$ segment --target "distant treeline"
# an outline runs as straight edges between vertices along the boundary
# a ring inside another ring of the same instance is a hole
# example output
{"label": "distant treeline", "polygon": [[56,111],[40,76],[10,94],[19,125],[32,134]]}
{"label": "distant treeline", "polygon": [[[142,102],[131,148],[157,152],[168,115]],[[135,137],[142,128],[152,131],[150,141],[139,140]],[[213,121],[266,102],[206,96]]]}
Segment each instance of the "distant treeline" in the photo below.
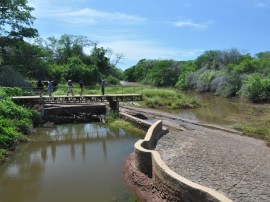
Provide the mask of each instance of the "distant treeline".
{"label": "distant treeline", "polygon": [[270,102],[270,51],[260,52],[253,57],[249,54],[242,54],[236,49],[231,49],[229,50],[214,50],[206,51],[195,60],[187,61],[161,60],[150,60],[142,59],[134,66],[125,70],[124,73],[124,79],[133,82],[139,82],[152,85],[165,87],[169,86],[178,88],[184,90],[195,90],[198,92],[211,92],[216,95],[227,97],[231,97],[238,96],[242,98],[246,98],[253,102]]}

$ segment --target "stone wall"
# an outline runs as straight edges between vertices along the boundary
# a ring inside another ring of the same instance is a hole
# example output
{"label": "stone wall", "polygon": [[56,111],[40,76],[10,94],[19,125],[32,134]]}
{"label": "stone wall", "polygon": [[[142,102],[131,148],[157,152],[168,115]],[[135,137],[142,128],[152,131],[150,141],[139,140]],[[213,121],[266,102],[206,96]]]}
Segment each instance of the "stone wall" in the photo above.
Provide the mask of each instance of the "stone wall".
{"label": "stone wall", "polygon": [[131,122],[131,123],[139,128],[140,128],[146,131],[152,126],[152,124],[148,122],[141,119],[135,117],[123,112],[119,112],[119,116],[123,119],[129,122]]}

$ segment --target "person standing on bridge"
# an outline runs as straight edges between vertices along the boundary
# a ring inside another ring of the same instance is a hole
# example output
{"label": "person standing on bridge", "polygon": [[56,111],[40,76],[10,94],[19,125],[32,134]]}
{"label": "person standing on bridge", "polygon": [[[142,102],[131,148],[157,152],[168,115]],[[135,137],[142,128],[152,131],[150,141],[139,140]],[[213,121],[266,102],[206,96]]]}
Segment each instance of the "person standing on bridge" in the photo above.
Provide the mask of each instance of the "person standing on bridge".
{"label": "person standing on bridge", "polygon": [[72,95],[73,96],[74,96],[73,91],[72,87],[73,89],[72,81],[70,78],[68,81],[68,88],[67,97],[71,91]]}
{"label": "person standing on bridge", "polygon": [[44,86],[42,81],[40,78],[37,83],[37,87],[40,97],[42,97],[43,87]]}
{"label": "person standing on bridge", "polygon": [[104,79],[102,79],[101,83],[101,87],[102,95],[104,95],[105,91],[105,85],[106,83]]}
{"label": "person standing on bridge", "polygon": [[53,91],[53,87],[52,82],[50,79],[48,82],[48,90],[49,96],[52,96]]}
{"label": "person standing on bridge", "polygon": [[80,88],[80,96],[82,96],[84,88],[84,85],[83,80],[80,80],[80,84],[79,82]]}

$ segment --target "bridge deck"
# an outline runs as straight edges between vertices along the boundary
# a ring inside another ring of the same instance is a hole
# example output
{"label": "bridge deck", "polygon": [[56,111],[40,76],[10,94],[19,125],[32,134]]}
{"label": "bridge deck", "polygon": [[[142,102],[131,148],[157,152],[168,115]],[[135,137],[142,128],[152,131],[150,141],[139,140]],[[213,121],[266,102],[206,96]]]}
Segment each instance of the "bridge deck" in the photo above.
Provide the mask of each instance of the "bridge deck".
{"label": "bridge deck", "polygon": [[23,103],[27,103],[31,102],[36,103],[77,103],[98,102],[104,102],[109,101],[109,102],[130,101],[138,101],[142,100],[142,95],[140,94],[112,94],[100,95],[95,94],[91,95],[82,95],[84,96],[77,95],[71,96],[61,95],[45,96],[39,97],[41,96],[16,96],[10,97],[16,102]]}

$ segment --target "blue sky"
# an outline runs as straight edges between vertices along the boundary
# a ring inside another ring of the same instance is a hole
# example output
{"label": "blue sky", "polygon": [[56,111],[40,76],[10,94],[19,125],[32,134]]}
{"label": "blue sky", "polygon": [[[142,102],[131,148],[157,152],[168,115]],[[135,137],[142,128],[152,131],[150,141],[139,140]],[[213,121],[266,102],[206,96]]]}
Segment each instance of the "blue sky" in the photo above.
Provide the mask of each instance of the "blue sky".
{"label": "blue sky", "polygon": [[40,37],[45,38],[52,36],[59,37],[64,34],[84,36],[93,41],[98,42],[98,46],[106,48],[110,48],[116,53],[120,53],[124,55],[124,60],[117,66],[123,70],[134,65],[141,59],[163,59],[186,60],[195,59],[206,50],[227,50],[235,47],[243,53],[249,53],[253,55],[259,52],[270,50],[270,0],[166,0],[28,0],[28,4],[36,9],[31,13],[36,19],[33,26],[39,30]]}

